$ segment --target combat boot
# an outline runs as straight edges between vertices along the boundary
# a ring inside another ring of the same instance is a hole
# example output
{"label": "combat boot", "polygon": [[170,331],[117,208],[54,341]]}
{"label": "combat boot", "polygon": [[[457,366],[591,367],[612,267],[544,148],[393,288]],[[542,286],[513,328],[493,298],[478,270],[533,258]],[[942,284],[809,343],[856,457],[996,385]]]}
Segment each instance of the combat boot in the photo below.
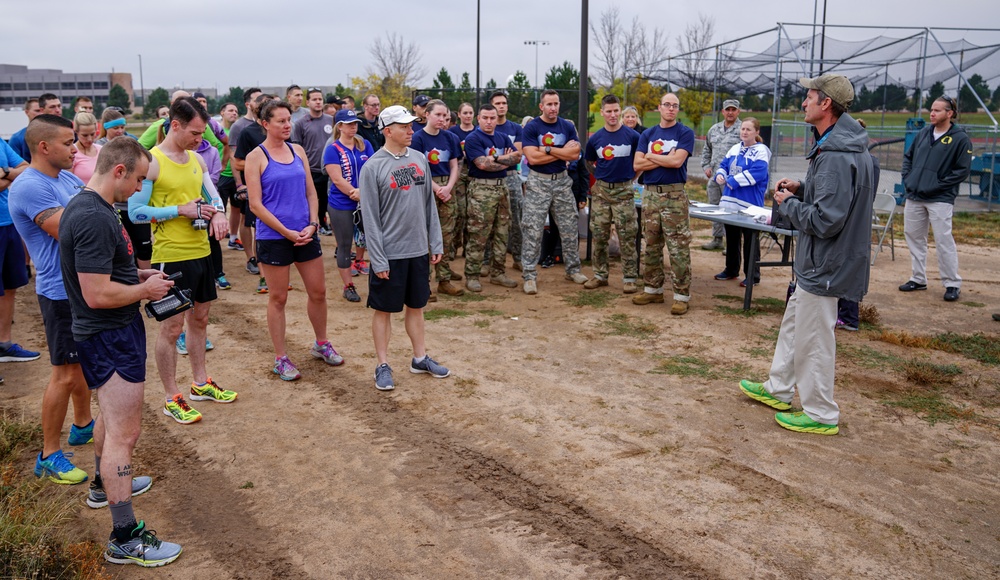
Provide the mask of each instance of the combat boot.
{"label": "combat boot", "polygon": [[471,291],[477,293],[482,291],[482,287],[480,282],[478,278],[469,276],[466,282],[466,288]]}
{"label": "combat boot", "polygon": [[671,308],[671,315],[681,315],[685,314],[688,310],[688,302],[680,301],[675,300]]}
{"label": "combat boot", "polygon": [[635,294],[638,290],[637,285],[633,282],[625,282],[623,285],[623,294]]}
{"label": "combat boot", "polygon": [[515,288],[518,286],[518,282],[510,278],[503,274],[495,276],[491,276],[490,281],[491,284],[498,285],[508,288]]}
{"label": "combat boot", "polygon": [[439,293],[451,296],[460,296],[464,294],[464,289],[463,289],[452,284],[451,281],[445,280],[447,281],[440,281],[438,287],[437,291]]}
{"label": "combat boot", "polygon": [[585,289],[595,289],[602,286],[608,286],[608,281],[597,277],[595,277],[587,281],[584,285],[583,285]]}
{"label": "combat boot", "polygon": [[658,303],[664,303],[664,298],[662,293],[650,293],[644,292],[633,297],[632,300],[633,304],[638,305],[644,305]]}
{"label": "combat boot", "polygon": [[724,248],[723,241],[723,237],[713,237],[712,241],[701,246],[702,249],[707,250],[716,250]]}

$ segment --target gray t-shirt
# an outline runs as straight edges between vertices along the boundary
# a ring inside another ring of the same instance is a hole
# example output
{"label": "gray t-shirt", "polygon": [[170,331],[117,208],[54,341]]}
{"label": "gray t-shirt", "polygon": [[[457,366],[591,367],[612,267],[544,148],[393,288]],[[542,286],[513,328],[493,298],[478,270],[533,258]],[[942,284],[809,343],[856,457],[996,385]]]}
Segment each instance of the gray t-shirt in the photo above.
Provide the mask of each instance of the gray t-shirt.
{"label": "gray t-shirt", "polygon": [[294,124],[291,135],[292,142],[303,146],[312,171],[318,173],[324,173],[323,158],[327,141],[332,138],[333,126],[333,117],[322,113],[320,117],[313,117],[309,115],[301,119]]}
{"label": "gray t-shirt", "polygon": [[59,239],[63,280],[72,313],[72,332],[76,341],[83,341],[102,331],[123,328],[131,323],[139,308],[139,302],[112,309],[94,309],[87,305],[82,293],[78,273],[110,274],[112,281],[128,285],[139,284],[133,245],[114,208],[92,190],[85,189],[70,200],[60,218]]}
{"label": "gray t-shirt", "polygon": [[397,158],[383,148],[370,157],[360,172],[359,188],[366,241],[373,273],[389,270],[389,261],[443,253],[443,241],[427,159],[421,153],[409,148],[403,156]]}

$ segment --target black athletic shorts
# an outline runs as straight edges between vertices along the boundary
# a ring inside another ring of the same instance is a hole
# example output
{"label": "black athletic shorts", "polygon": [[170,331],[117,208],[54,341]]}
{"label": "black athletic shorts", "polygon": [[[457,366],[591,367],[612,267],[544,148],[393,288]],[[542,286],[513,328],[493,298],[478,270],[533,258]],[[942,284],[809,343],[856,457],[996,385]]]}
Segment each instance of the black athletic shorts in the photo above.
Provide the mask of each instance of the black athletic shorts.
{"label": "black athletic shorts", "polygon": [[258,263],[274,266],[287,266],[293,263],[300,263],[309,261],[322,256],[322,250],[318,235],[314,234],[310,243],[302,246],[295,246],[293,242],[284,238],[273,240],[256,240],[256,255]]}
{"label": "black athletic shorts", "polygon": [[244,222],[244,226],[256,229],[256,221],[257,219],[250,208],[248,200],[243,208]]}
{"label": "black athletic shorts", "polygon": [[70,364],[76,364],[80,362],[75,341],[72,334],[72,314],[70,305],[68,300],[52,300],[42,295],[38,295],[39,304],[43,319],[44,329],[52,366],[60,366]]}
{"label": "black athletic shorts", "polygon": [[218,297],[215,282],[217,275],[210,255],[205,257],[193,260],[159,264],[152,264],[152,268],[160,270],[169,275],[179,271],[183,273],[182,277],[174,281],[176,287],[183,289],[190,289],[192,293],[192,299],[198,303],[207,303],[213,301]]}
{"label": "black athletic shorts", "polygon": [[220,176],[218,184],[218,191],[225,207],[230,206],[241,211],[246,201],[236,200],[236,183],[233,177]]}
{"label": "black athletic shorts", "polygon": [[81,367],[89,388],[93,390],[102,387],[116,373],[129,383],[143,383],[146,378],[146,335],[142,316],[137,312],[130,325],[117,329],[101,331],[85,340],[75,342],[80,356]]}
{"label": "black athletic shorts", "polygon": [[430,287],[429,283],[430,267],[429,253],[422,256],[407,259],[389,260],[389,279],[383,279],[376,276],[373,269],[370,274],[367,306],[378,311],[395,313],[403,310],[404,303],[407,307],[417,309],[425,307],[430,295]]}
{"label": "black athletic shorts", "polygon": [[135,256],[137,260],[148,261],[152,259],[151,225],[149,223],[143,224],[137,224],[130,221],[127,210],[118,210],[121,221],[132,242],[133,247],[135,251]]}
{"label": "black athletic shorts", "polygon": [[0,296],[4,295],[4,289],[13,290],[27,285],[29,281],[26,264],[24,246],[21,238],[13,225],[0,226]]}

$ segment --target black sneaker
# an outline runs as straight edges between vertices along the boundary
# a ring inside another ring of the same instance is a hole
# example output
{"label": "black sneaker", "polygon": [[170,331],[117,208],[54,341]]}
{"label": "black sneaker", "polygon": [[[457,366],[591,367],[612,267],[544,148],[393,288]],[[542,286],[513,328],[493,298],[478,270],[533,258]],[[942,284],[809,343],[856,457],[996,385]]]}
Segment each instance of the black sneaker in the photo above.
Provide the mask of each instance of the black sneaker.
{"label": "black sneaker", "polygon": [[350,302],[360,302],[361,299],[356,290],[354,284],[350,284],[344,287],[343,294],[344,298]]}
{"label": "black sneaker", "polygon": [[911,280],[899,286],[899,291],[905,292],[909,292],[922,290],[926,290],[927,288],[926,284],[920,284]]}
{"label": "black sneaker", "polygon": [[950,302],[957,301],[960,296],[960,289],[957,287],[947,287],[943,299]]}
{"label": "black sneaker", "polygon": [[249,259],[246,265],[246,270],[253,275],[259,275],[260,271],[257,263],[257,259],[255,257]]}

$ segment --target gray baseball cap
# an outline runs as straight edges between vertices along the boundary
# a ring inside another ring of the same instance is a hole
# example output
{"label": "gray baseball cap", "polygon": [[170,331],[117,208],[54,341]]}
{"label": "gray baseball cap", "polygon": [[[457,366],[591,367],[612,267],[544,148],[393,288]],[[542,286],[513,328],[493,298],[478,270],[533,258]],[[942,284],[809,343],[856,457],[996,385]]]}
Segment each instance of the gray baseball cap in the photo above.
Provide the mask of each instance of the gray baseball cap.
{"label": "gray baseball cap", "polygon": [[730,108],[740,109],[740,102],[736,99],[728,99],[723,102],[722,106],[723,110]]}
{"label": "gray baseball cap", "polygon": [[855,96],[853,85],[848,78],[842,75],[829,74],[825,74],[815,78],[801,78],[799,82],[802,87],[823,92],[835,102],[845,108],[849,108],[853,101]]}

